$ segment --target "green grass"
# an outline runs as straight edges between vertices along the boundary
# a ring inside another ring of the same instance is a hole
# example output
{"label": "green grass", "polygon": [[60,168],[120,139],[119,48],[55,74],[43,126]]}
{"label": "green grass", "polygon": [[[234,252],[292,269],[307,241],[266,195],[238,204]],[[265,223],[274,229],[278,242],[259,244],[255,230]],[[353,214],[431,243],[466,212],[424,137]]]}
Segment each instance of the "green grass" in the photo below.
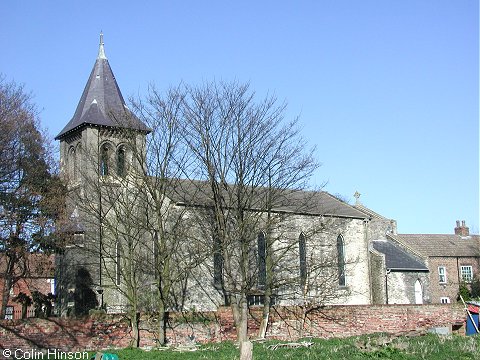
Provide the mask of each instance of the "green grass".
{"label": "green grass", "polygon": [[[281,348],[273,351],[267,347],[280,342],[272,341],[260,343],[254,343],[254,359],[307,359],[397,359],[401,360],[414,359],[457,359],[461,360],[466,359],[480,360],[480,337],[439,336],[433,334],[411,338],[400,337],[392,339],[384,335],[367,336],[328,340],[316,339],[305,339],[313,343],[312,347],[295,349]],[[203,345],[195,352],[180,352],[169,350],[155,350],[147,351],[136,349],[112,350],[107,352],[118,354],[120,360],[186,359],[222,359],[229,360],[238,359],[238,348],[231,342]]]}

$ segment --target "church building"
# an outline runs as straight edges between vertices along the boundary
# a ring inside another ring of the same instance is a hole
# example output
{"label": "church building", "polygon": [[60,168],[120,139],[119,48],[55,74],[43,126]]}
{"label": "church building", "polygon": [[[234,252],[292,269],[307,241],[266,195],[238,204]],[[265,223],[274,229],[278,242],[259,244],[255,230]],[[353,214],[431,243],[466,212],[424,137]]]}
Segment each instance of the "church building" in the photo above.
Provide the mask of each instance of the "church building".
{"label": "church building", "polygon": [[[62,253],[56,256],[56,279],[58,307],[61,314],[86,314],[92,309],[101,308],[111,313],[123,311],[128,304],[129,292],[123,287],[127,273],[124,268],[126,253],[121,251],[122,244],[115,234],[120,230],[108,226],[113,209],[121,200],[119,193],[135,196],[134,191],[121,181],[138,169],[142,169],[146,160],[144,145],[151,130],[130,111],[125,102],[104,50],[103,35],[101,35],[98,55],[72,119],[65,126],[55,139],[60,141],[60,169],[70,194],[68,204],[71,222],[68,228],[71,236]],[[309,197],[312,206],[302,211],[293,211],[287,206],[273,210],[291,224],[287,233],[291,245],[278,264],[277,274],[287,272],[294,281],[279,285],[275,294],[275,303],[282,305],[298,304],[306,299],[323,304],[425,303],[429,301],[428,290],[429,277],[426,260],[396,239],[396,222],[385,218],[360,204],[351,205],[325,192],[304,192],[295,195],[295,199]],[[213,248],[192,271],[192,276],[183,278],[179,292],[184,297],[171,310],[214,310],[226,302],[221,287],[221,264],[215,256]],[[161,256],[161,249],[152,245],[157,234],[145,232],[140,236],[145,257],[132,264],[140,285],[142,300],[138,305],[140,309],[148,309],[148,297],[157,276],[148,264],[149,258]],[[168,205],[192,220],[194,212],[208,207],[208,193],[201,198],[194,196],[191,185],[182,180],[182,195],[172,190]],[[253,249],[256,281],[249,296],[249,305],[262,305],[266,264],[262,260],[265,244],[260,229]],[[325,295],[325,283],[328,272],[329,296]],[[111,201],[112,193],[117,194],[117,200]],[[131,145],[138,147],[132,152]],[[137,157],[143,153],[143,159]]]}

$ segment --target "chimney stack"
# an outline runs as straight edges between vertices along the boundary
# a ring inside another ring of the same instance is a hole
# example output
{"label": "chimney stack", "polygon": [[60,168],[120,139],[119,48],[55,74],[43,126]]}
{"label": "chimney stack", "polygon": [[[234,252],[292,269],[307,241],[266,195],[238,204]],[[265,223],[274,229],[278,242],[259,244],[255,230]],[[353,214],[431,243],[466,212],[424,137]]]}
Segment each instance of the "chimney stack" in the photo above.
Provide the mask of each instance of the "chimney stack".
{"label": "chimney stack", "polygon": [[455,235],[458,235],[463,237],[465,236],[469,236],[469,228],[466,226],[465,221],[466,220],[462,220],[461,225],[459,220],[457,220],[456,223],[455,231]]}

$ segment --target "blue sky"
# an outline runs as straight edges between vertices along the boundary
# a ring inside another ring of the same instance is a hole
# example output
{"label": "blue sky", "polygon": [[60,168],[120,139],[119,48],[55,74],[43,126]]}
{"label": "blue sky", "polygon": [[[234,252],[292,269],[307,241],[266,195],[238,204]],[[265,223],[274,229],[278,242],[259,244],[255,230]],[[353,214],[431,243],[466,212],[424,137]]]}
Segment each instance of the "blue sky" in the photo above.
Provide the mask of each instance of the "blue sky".
{"label": "blue sky", "polygon": [[106,53],[124,96],[145,94],[150,82],[163,90],[182,81],[193,85],[211,79],[247,81],[260,96],[271,93],[288,102],[287,117],[300,115],[304,136],[317,147],[318,160],[323,164],[312,180],[317,186],[327,180],[326,191],[344,196],[353,203],[355,191],[360,191],[363,205],[387,217],[396,219],[400,233],[452,233],[456,220],[465,220],[473,232],[479,233],[479,6],[477,0],[277,1],[24,1],[0,1],[0,70],[8,79],[23,83],[35,95],[35,101],[42,110],[41,121],[53,138],[71,118],[97,56],[99,33],[103,30]]}

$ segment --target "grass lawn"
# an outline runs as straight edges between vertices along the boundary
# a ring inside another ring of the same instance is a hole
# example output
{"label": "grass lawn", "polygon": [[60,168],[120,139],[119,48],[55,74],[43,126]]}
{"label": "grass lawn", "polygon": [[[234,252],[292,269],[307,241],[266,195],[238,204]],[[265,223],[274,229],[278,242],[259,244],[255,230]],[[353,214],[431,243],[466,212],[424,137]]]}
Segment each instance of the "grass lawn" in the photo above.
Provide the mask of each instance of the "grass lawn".
{"label": "grass lawn", "polygon": [[[439,336],[430,334],[428,335],[408,338],[404,337],[391,338],[385,335],[378,335],[326,340],[318,339],[305,339],[305,341],[314,343],[309,347],[293,348],[278,348],[272,351],[271,346],[280,342],[270,341],[259,343],[254,343],[254,359],[364,359],[469,359],[480,360],[480,336],[473,337],[451,336]],[[197,351],[191,352],[181,352],[169,350],[155,350],[147,351],[136,349],[112,350],[108,352],[118,354],[120,360],[180,359],[238,359],[238,350],[234,344],[230,342],[215,344],[210,344],[199,347]]]}

